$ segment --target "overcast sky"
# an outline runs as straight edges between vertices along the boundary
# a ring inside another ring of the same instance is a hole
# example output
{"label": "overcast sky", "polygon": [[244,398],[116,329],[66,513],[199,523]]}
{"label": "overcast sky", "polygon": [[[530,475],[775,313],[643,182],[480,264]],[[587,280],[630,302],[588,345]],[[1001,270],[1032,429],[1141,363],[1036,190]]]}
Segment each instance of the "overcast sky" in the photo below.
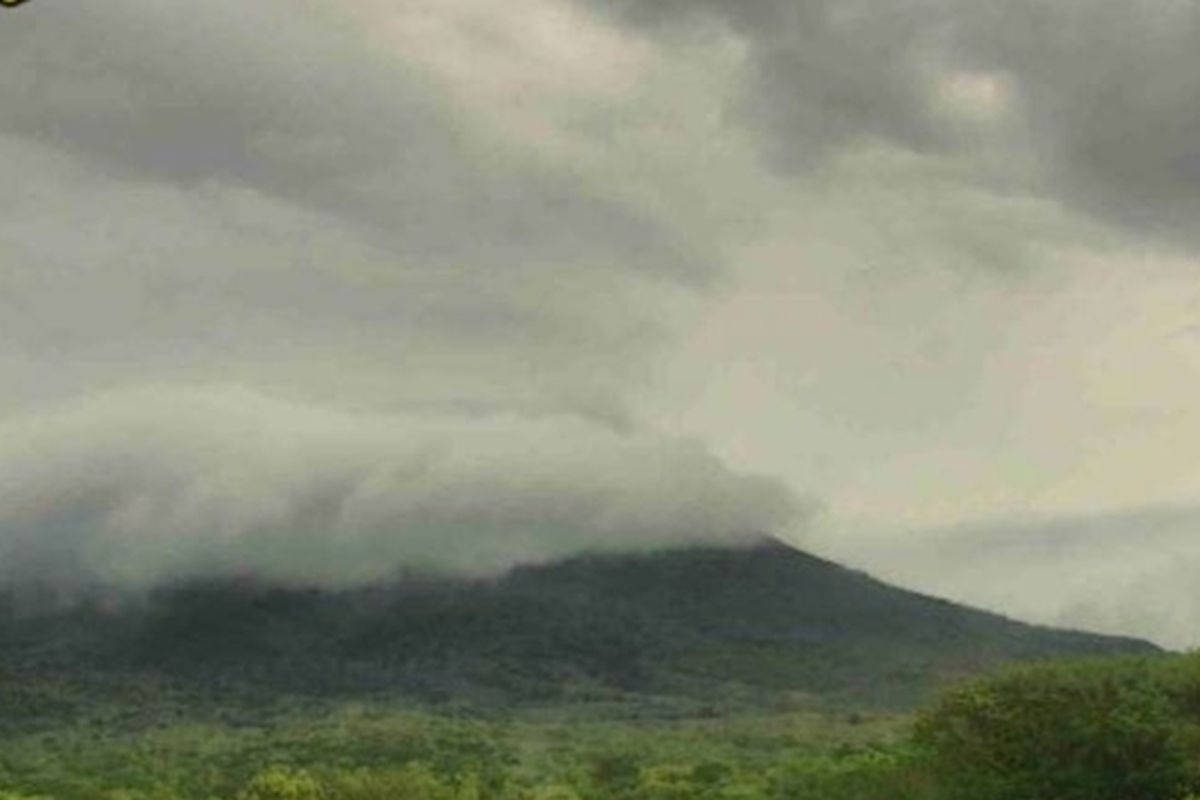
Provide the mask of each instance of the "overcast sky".
{"label": "overcast sky", "polygon": [[767,530],[910,585],[1043,621],[1145,635],[1176,646],[1200,643],[1200,588],[1185,565],[1200,561],[1200,233],[1200,3],[1196,0],[897,0],[204,0],[37,0],[0,17],[0,576],[144,584],[231,568],[333,584],[375,579],[401,563],[486,571],[584,549],[737,541]]}

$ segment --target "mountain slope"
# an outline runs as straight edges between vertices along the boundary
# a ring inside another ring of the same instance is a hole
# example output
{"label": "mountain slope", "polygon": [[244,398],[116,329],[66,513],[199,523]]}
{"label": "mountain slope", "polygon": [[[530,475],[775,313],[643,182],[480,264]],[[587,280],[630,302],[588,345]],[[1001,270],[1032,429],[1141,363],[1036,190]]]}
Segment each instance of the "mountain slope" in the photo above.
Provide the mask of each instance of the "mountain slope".
{"label": "mountain slope", "polygon": [[552,564],[519,568],[496,580],[408,579],[391,586],[335,593],[267,588],[241,582],[194,584],[160,591],[145,602],[116,611],[93,607],[37,618],[11,616],[0,628],[0,664],[21,671],[165,675],[202,686],[244,684],[283,691],[315,693],[397,692],[427,699],[499,703],[657,695],[764,702],[790,701],[857,706],[908,704],[945,678],[1012,660],[1049,655],[1150,651],[1153,646],[1137,641],[1036,627],[903,590],[775,542],[742,549],[695,548],[639,555],[583,556]]}

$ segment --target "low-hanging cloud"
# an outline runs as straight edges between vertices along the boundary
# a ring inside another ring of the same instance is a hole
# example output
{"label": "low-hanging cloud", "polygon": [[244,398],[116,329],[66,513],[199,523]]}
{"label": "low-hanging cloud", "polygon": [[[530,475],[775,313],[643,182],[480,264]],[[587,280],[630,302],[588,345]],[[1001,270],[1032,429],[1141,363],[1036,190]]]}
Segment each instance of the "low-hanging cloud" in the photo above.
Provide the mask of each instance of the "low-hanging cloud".
{"label": "low-hanging cloud", "polygon": [[238,388],[148,388],[118,393],[35,416],[6,421],[0,435],[0,582],[38,582],[62,589],[99,584],[136,590],[172,580],[245,574],[291,584],[342,586],[383,580],[404,568],[483,574],[581,551],[634,550],[700,542],[737,544],[796,522],[800,504],[776,481],[733,473],[697,444],[650,435],[620,433],[580,418],[361,416],[285,403]]}

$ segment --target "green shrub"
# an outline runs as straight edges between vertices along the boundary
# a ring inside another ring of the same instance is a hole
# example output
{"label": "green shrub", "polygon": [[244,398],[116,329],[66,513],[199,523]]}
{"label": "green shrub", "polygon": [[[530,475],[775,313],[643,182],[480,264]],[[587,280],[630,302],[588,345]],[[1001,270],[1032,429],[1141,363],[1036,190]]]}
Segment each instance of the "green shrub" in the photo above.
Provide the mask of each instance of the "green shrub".
{"label": "green shrub", "polygon": [[238,800],[325,800],[325,794],[320,784],[305,770],[273,765],[257,773],[238,796]]}
{"label": "green shrub", "polygon": [[947,792],[959,800],[1175,800],[1196,787],[1191,754],[1195,725],[1178,700],[1185,673],[1166,668],[1164,661],[1140,659],[1047,663],[1013,669],[952,691],[916,721],[914,739]]}
{"label": "green shrub", "polygon": [[773,772],[769,777],[766,796],[775,800],[903,800],[922,796],[923,786],[917,775],[916,767],[907,757],[893,752],[869,751],[835,756],[806,757],[789,762]]}
{"label": "green shrub", "polygon": [[402,767],[369,770],[365,769],[338,772],[329,779],[326,800],[471,800],[473,783],[468,777],[459,781],[457,786],[438,777],[429,766],[419,762],[413,762]]}

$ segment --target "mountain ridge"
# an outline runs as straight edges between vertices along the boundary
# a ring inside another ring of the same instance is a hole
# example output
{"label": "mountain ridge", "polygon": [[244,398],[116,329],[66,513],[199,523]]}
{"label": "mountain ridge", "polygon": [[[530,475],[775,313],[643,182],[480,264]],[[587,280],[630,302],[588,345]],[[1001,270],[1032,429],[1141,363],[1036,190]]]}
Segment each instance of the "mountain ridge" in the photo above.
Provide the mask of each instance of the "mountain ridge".
{"label": "mountain ridge", "polygon": [[637,554],[583,554],[544,564],[521,566],[493,579],[414,576],[390,585],[340,591],[278,588],[240,579],[163,587],[137,606],[114,610],[85,606],[32,619],[10,615],[0,626],[0,665],[14,670],[159,676],[203,686],[244,684],[277,691],[324,694],[397,693],[428,701],[503,704],[622,697],[673,696],[715,702],[734,697],[756,703],[795,702],[844,706],[908,706],[947,680],[1015,660],[1065,655],[1155,652],[1156,646],[1136,640],[1031,625],[882,583],[868,575],[768,538],[743,547],[688,547]]}

